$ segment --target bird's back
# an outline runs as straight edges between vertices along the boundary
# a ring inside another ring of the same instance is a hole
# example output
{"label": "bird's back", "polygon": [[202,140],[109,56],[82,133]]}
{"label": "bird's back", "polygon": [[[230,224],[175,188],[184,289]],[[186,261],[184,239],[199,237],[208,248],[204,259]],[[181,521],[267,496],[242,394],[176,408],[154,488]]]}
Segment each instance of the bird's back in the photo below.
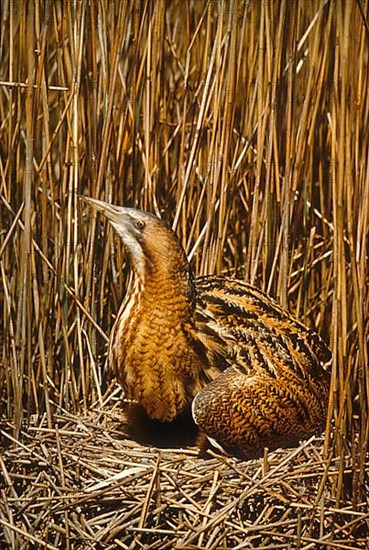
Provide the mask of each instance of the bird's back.
{"label": "bird's back", "polygon": [[218,276],[210,276],[196,279],[197,299],[195,316],[199,337],[207,350],[212,368],[208,371],[214,380],[206,384],[195,400],[193,406],[194,417],[200,428],[211,438],[216,439],[234,452],[246,457],[258,456],[265,445],[272,448],[287,444],[322,427],[325,419],[329,388],[329,370],[330,352],[321,338],[294,318],[270,297],[254,287],[236,279]]}
{"label": "bird's back", "polygon": [[221,276],[204,276],[196,278],[196,307],[195,318],[199,337],[212,357],[214,364],[219,363],[219,371],[235,363],[247,372],[261,369],[274,378],[278,373],[278,365],[283,363],[284,367],[293,371],[300,377],[310,376],[314,377],[327,376],[326,366],[330,360],[330,352],[322,339],[317,334],[295,319],[274,300],[255,287],[237,279]]}

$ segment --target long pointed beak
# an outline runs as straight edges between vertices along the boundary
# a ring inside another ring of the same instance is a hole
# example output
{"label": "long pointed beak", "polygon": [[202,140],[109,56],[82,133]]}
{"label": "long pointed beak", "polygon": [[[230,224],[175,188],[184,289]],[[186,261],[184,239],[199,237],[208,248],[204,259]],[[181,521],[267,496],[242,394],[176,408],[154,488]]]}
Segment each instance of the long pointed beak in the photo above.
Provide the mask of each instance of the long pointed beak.
{"label": "long pointed beak", "polygon": [[86,202],[95,210],[101,213],[105,216],[111,221],[117,223],[121,220],[121,216],[126,209],[122,207],[115,206],[100,200],[84,196],[80,197]]}

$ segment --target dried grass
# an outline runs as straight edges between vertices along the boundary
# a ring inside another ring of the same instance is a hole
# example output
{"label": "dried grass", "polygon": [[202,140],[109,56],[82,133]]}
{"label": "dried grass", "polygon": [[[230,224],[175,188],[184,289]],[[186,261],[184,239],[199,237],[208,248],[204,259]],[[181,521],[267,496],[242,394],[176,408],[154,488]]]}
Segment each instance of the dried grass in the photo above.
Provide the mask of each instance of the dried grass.
{"label": "dried grass", "polygon": [[[368,340],[369,128],[369,1],[303,0],[296,2],[186,0],[69,2],[38,0],[0,2],[0,304],[0,420],[3,433],[1,523],[0,543],[19,548],[43,543],[73,547],[109,547],[110,533],[125,547],[146,547],[150,536],[186,547],[304,547],[355,548],[356,528],[366,530],[369,387]],[[242,277],[268,291],[330,342],[333,354],[331,395],[325,442],[312,442],[295,457],[292,450],[270,455],[271,470],[286,459],[286,465],[266,479],[259,463],[198,459],[194,451],[153,451],[132,446],[105,427],[110,412],[90,412],[105,399],[104,357],[107,337],[126,285],[125,257],[120,243],[106,225],[79,204],[78,193],[152,210],[172,222],[187,251],[195,273],[226,272]],[[86,489],[137,465],[145,468],[141,486],[133,475],[116,487],[113,480],[94,496]],[[77,473],[67,450],[75,449],[87,464],[85,477]],[[263,504],[248,517],[245,510],[256,495]],[[286,466],[296,473],[282,489]],[[114,520],[128,532],[114,535]],[[81,427],[87,417],[100,428]],[[280,525],[270,518],[277,509]]]}
{"label": "dried grass", "polygon": [[[198,458],[196,449],[160,449],[143,447],[122,438],[120,422],[113,419],[111,409],[77,417],[66,414],[55,416],[55,428],[49,429],[45,421],[30,428],[22,445],[6,435],[8,447],[1,464],[7,486],[0,512],[0,523],[4,530],[4,539],[13,549],[27,543],[47,548],[159,548],[193,549],[198,548],[224,549],[229,548],[294,548],[307,550],[313,548],[348,549],[367,548],[368,540],[369,514],[366,500],[353,505],[349,497],[342,508],[336,506],[333,487],[337,487],[337,457],[322,458],[323,441],[312,438],[295,449],[266,453],[262,461],[241,462],[236,459],[213,456],[205,460]],[[348,495],[352,481],[349,457],[345,457],[344,475]],[[369,491],[367,482],[364,491]]]}

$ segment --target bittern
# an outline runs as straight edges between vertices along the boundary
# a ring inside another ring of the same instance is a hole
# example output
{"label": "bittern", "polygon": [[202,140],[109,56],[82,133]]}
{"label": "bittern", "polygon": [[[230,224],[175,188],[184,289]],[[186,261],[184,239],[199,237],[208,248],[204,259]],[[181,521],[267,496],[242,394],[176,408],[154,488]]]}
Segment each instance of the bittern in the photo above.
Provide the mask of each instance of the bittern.
{"label": "bittern", "polygon": [[128,398],[142,407],[150,418],[166,423],[173,422],[191,403],[193,418],[201,433],[227,451],[245,458],[260,456],[265,446],[271,449],[291,444],[322,429],[325,420],[329,390],[329,368],[330,352],[321,338],[293,317],[265,293],[242,281],[219,275],[194,277],[184,250],[174,232],[161,220],[152,214],[136,209],[117,206],[91,198],[85,198],[89,205],[106,217],[121,237],[133,272],[133,276],[111,332],[108,359]]}

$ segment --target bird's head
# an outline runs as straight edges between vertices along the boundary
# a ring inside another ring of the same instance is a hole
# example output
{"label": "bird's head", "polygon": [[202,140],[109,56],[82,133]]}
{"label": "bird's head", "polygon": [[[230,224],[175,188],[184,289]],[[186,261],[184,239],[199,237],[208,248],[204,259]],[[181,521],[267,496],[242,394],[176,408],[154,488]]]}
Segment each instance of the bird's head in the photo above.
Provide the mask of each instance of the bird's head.
{"label": "bird's head", "polygon": [[166,272],[172,276],[176,275],[188,277],[190,273],[187,259],[183,248],[174,232],[168,227],[164,221],[147,212],[132,208],[117,206],[95,199],[82,197],[92,208],[101,213],[108,219],[121,238],[133,268],[139,275],[143,276],[148,272]]}

